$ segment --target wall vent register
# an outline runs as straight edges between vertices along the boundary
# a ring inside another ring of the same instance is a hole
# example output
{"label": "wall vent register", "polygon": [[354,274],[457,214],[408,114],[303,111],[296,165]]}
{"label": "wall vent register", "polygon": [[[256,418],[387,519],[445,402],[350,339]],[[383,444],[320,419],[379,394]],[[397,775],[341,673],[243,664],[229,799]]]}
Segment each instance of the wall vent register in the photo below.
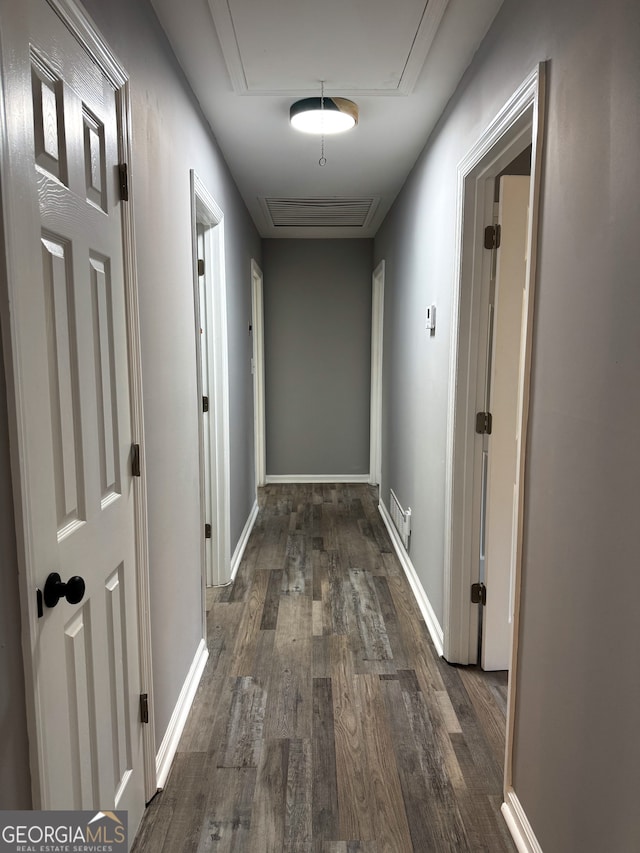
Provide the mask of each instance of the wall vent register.
{"label": "wall vent register", "polygon": [[393,490],[390,490],[390,512],[391,518],[400,536],[402,543],[407,551],[409,546],[411,531],[411,520],[412,512],[410,507],[404,510]]}
{"label": "wall vent register", "polygon": [[330,197],[288,198],[270,198],[260,199],[267,221],[275,227],[367,227],[377,207],[379,199],[375,197],[366,198]]}

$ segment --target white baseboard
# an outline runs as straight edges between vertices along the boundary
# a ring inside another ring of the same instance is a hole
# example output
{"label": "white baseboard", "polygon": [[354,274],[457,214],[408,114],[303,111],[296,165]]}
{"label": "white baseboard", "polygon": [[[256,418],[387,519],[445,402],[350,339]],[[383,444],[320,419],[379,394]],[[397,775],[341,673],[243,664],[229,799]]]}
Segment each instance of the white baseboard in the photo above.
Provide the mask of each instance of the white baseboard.
{"label": "white baseboard", "polygon": [[295,474],[287,475],[266,475],[266,484],[325,484],[329,483],[344,484],[358,484],[370,482],[370,474],[350,474],[328,475]]}
{"label": "white baseboard", "polygon": [[396,553],[405,573],[428,629],[438,655],[443,656],[443,630],[440,625],[407,551],[404,547],[387,508],[382,500],[379,500],[379,510],[389,534]]}
{"label": "white baseboard", "polygon": [[519,800],[513,789],[509,789],[501,808],[503,816],[515,843],[519,853],[543,853],[542,849],[536,837]]}
{"label": "white baseboard", "polygon": [[209,654],[206,640],[202,639],[199,645],[182,688],[165,734],[156,757],[157,788],[162,789],[166,781],[190,710]]}
{"label": "white baseboard", "polygon": [[258,504],[256,499],[253,506],[235,549],[231,560],[230,571],[230,582],[234,580],[240,565],[251,533],[258,514]]}

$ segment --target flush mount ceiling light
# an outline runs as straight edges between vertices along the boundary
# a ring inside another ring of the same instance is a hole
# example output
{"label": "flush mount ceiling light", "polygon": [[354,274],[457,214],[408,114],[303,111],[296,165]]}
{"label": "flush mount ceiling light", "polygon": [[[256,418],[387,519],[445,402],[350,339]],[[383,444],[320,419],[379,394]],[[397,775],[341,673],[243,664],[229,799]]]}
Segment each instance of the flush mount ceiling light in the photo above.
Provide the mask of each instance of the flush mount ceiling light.
{"label": "flush mount ceiling light", "polygon": [[321,96],[303,99],[296,102],[290,107],[290,123],[297,130],[311,134],[321,135],[321,155],[318,162],[320,166],[325,166],[327,162],[324,151],[325,147],[325,135],[339,133],[353,128],[358,123],[358,106],[353,102],[343,98],[333,98],[325,97],[324,90],[324,81],[321,81]]}
{"label": "flush mount ceiling light", "polygon": [[290,123],[295,129],[307,133],[321,135],[336,134],[353,128],[358,123],[358,106],[353,102],[343,98],[322,97],[305,98],[296,102],[290,107]]}

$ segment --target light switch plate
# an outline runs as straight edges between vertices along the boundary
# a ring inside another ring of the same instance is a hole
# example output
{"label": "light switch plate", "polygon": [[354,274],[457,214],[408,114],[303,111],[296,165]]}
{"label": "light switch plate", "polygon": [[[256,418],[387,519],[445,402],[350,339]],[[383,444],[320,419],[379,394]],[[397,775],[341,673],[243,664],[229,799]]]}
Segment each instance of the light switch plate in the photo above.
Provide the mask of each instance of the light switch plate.
{"label": "light switch plate", "polygon": [[431,305],[426,307],[426,330],[430,331],[432,334],[435,332],[436,312],[436,305]]}

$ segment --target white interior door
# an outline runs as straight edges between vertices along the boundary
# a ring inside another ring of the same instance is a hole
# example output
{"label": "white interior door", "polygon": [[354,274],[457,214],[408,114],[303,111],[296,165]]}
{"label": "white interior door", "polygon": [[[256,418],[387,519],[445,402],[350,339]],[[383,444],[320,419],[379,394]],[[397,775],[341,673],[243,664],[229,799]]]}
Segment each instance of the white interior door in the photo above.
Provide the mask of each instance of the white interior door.
{"label": "white interior door", "polygon": [[214,484],[216,480],[216,453],[211,450],[215,448],[214,407],[216,403],[211,373],[211,367],[213,360],[210,317],[211,313],[211,289],[213,285],[210,272],[211,264],[207,256],[204,226],[197,224],[197,250],[201,273],[198,277],[200,331],[200,365],[203,406],[202,422],[203,426],[203,475],[205,523],[209,531],[205,538],[205,570],[206,586],[212,586],[216,582],[217,570],[215,563],[216,549],[213,536],[217,534],[215,493]]}
{"label": "white interior door", "polygon": [[509,668],[510,660],[513,592],[517,514],[516,474],[517,458],[518,405],[523,302],[526,274],[526,260],[528,225],[528,207],[530,178],[526,176],[503,176],[500,181],[499,223],[501,230],[500,246],[497,252],[493,325],[493,343],[490,349],[490,410],[493,418],[486,459],[486,498],[484,518],[484,569],[487,598],[483,616],[482,653],[482,668],[486,670],[503,670]]}
{"label": "white interior door", "polygon": [[3,170],[3,200],[11,316],[10,333],[19,452],[20,508],[27,579],[43,591],[51,573],[58,573],[63,583],[75,576],[84,579],[87,591],[77,604],[63,598],[54,606],[45,606],[41,617],[30,611],[31,663],[35,712],[34,733],[40,807],[48,809],[89,808],[129,810],[129,831],[135,831],[144,808],[143,743],[139,705],[140,681],[134,500],[130,457],[132,437],[121,208],[118,178],[119,123],[115,88],[45,0],[13,0],[3,4],[3,84],[8,142]]}

